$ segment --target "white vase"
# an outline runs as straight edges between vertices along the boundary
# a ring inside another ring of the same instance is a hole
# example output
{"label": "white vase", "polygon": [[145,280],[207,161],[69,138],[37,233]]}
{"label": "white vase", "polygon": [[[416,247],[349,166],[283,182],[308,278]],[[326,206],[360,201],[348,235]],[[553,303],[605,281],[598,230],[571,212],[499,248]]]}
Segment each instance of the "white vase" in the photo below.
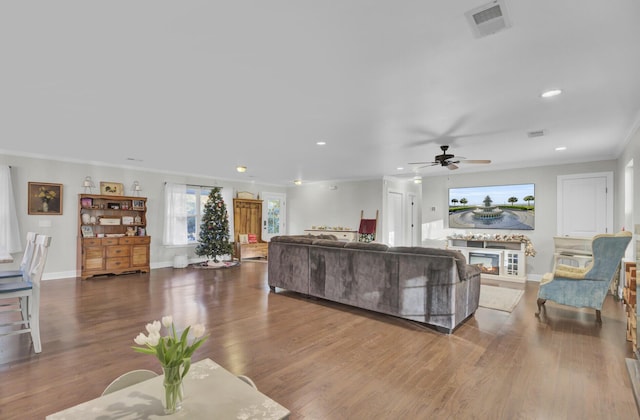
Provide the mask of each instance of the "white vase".
{"label": "white vase", "polygon": [[42,204],[42,211],[44,212],[48,212],[49,210],[48,202],[47,201],[43,201]]}
{"label": "white vase", "polygon": [[85,225],[90,223],[91,221],[91,216],[87,213],[83,213],[82,216],[82,223],[85,224]]}

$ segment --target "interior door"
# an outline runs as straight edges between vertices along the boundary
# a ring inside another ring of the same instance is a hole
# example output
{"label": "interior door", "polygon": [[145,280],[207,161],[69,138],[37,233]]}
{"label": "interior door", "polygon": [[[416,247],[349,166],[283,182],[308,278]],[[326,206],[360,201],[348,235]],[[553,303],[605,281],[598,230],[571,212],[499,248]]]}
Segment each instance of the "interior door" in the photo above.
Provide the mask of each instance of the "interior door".
{"label": "interior door", "polygon": [[557,183],[557,231],[559,236],[592,237],[599,233],[613,233],[613,175],[610,171],[605,173],[581,174],[574,175],[558,176]]}
{"label": "interior door", "polygon": [[262,241],[269,241],[274,236],[282,235],[286,234],[286,194],[264,192],[266,193],[262,193],[263,203],[262,209],[263,213],[262,218]]}
{"label": "interior door", "polygon": [[388,227],[386,243],[390,246],[400,246],[404,245],[404,228],[403,197],[402,193],[391,191],[387,191],[387,199],[386,226]]}

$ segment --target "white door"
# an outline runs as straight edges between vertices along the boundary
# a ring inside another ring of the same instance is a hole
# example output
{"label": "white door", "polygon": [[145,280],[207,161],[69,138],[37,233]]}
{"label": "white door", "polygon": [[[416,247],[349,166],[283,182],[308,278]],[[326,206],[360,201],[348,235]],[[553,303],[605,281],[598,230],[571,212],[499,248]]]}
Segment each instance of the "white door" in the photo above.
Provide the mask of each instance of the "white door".
{"label": "white door", "polygon": [[407,244],[410,246],[418,246],[419,242],[418,233],[418,207],[416,201],[416,194],[407,194],[407,216],[408,214],[407,222],[408,236],[410,243]]}
{"label": "white door", "polygon": [[286,219],[286,195],[279,193],[270,193],[266,192],[262,194],[263,203],[262,208],[263,215],[262,216],[262,241],[269,241],[272,237],[286,234],[286,227],[285,223]]}
{"label": "white door", "polygon": [[389,191],[387,193],[387,200],[386,225],[388,228],[386,242],[389,246],[400,246],[404,245],[404,225],[403,221],[404,217],[403,208],[403,195],[397,192]]}
{"label": "white door", "polygon": [[557,185],[557,234],[561,236],[592,237],[599,233],[613,233],[613,175],[610,171],[605,173],[583,174],[558,176]]}

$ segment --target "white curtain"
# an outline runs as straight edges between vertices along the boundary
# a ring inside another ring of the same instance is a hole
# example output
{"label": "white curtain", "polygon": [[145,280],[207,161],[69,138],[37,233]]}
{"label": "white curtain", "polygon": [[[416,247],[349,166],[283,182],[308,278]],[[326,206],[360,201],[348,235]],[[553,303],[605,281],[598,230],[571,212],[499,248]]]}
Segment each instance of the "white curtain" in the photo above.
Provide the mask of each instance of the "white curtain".
{"label": "white curtain", "polygon": [[163,245],[188,245],[187,228],[187,213],[186,204],[187,186],[183,184],[165,183],[165,209],[164,222]]}
{"label": "white curtain", "polygon": [[0,247],[4,248],[10,253],[17,253],[23,251],[14,196],[12,184],[10,167],[5,165],[0,165]]}

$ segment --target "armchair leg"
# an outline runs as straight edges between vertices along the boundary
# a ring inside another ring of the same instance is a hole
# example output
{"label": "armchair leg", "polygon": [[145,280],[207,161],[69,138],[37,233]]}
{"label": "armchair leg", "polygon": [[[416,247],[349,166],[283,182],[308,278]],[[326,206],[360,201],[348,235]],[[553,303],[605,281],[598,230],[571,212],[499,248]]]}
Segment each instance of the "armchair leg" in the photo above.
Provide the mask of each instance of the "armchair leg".
{"label": "armchair leg", "polygon": [[538,312],[537,315],[541,312],[542,306],[545,304],[546,300],[547,299],[538,298],[537,301]]}
{"label": "armchair leg", "polygon": [[596,310],[596,322],[600,324],[602,323],[601,315],[601,311],[597,309]]}

